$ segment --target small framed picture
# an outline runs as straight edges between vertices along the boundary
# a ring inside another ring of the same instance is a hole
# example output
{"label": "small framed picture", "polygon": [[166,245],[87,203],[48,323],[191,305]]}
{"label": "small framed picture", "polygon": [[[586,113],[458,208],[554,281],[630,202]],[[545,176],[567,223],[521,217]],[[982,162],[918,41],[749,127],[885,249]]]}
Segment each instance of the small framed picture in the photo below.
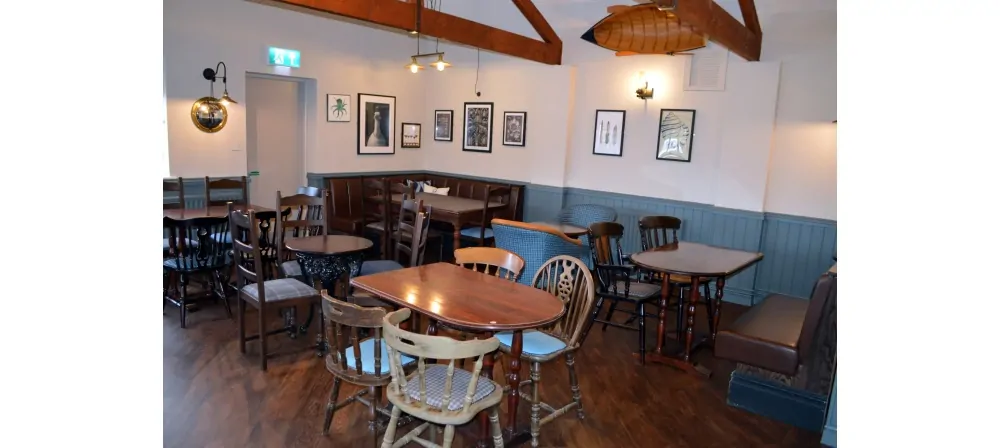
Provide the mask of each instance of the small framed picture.
{"label": "small framed picture", "polygon": [[358,93],[358,137],[357,154],[395,154],[395,140],[394,140],[396,97],[388,96]]}
{"label": "small framed picture", "polygon": [[350,102],[350,95],[338,94],[327,94],[327,122],[349,122],[351,117]]}
{"label": "small framed picture", "polygon": [[453,141],[453,110],[435,110],[434,121],[434,141]]}
{"label": "small framed picture", "polygon": [[661,109],[659,123],[656,159],[684,162],[690,162],[694,132],[695,116],[695,110],[681,109]]}
{"label": "small framed picture", "polygon": [[401,148],[420,148],[421,128],[421,124],[417,123],[402,123],[402,133]]}
{"label": "small framed picture", "polygon": [[600,155],[615,156],[622,157],[625,123],[626,110],[597,110],[595,117],[595,125],[593,145],[593,154]]}
{"label": "small framed picture", "polygon": [[525,146],[526,130],[526,112],[518,111],[514,112],[504,112],[503,139],[502,144],[506,146]]}
{"label": "small framed picture", "polygon": [[484,152],[488,153],[492,151],[492,140],[493,110],[494,104],[491,102],[468,102],[464,104],[464,116],[463,151]]}

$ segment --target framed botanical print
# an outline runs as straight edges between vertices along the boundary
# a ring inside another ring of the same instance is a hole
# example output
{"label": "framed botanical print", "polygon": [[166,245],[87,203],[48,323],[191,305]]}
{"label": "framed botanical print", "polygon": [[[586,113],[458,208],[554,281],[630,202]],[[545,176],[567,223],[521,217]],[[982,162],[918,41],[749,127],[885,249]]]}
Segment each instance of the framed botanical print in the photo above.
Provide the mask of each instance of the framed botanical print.
{"label": "framed botanical print", "polygon": [[503,123],[503,139],[502,144],[506,146],[525,146],[526,124],[526,112],[504,112]]}
{"label": "framed botanical print", "polygon": [[359,93],[357,105],[358,113],[358,134],[357,154],[395,154],[395,142],[394,138],[396,98],[392,96],[387,96]]}
{"label": "framed botanical print", "polygon": [[417,123],[402,123],[402,133],[401,148],[420,148],[421,130],[421,124]]}
{"label": "framed botanical print", "polygon": [[598,155],[616,156],[621,157],[624,137],[626,111],[622,110],[597,110],[595,116],[595,124],[593,146],[593,154]]}
{"label": "framed botanical print", "polygon": [[490,153],[492,149],[493,102],[466,102],[464,106],[463,151],[484,152]]}
{"label": "framed botanical print", "polygon": [[662,109],[660,114],[656,155],[656,160],[667,160],[685,162],[690,162],[694,132],[695,110],[681,109]]}
{"label": "framed botanical print", "polygon": [[349,122],[351,114],[350,107],[350,96],[342,94],[327,94],[327,122]]}
{"label": "framed botanical print", "polygon": [[453,141],[453,110],[435,110],[434,121],[434,141]]}

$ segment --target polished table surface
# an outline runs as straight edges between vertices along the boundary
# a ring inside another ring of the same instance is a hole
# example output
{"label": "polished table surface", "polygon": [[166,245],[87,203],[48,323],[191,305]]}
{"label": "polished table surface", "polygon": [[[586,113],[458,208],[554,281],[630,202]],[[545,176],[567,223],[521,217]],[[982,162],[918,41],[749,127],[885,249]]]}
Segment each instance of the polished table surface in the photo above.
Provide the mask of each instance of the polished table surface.
{"label": "polished table surface", "polygon": [[367,250],[372,247],[373,243],[369,240],[364,238],[346,235],[323,235],[319,236],[314,236],[298,238],[291,238],[284,240],[285,246],[290,250],[294,252],[301,252],[317,254],[340,254],[358,252]]}
{"label": "polished table surface", "polygon": [[[474,199],[420,192],[416,194],[416,199],[423,201],[425,205],[431,206],[436,211],[455,213],[464,213],[478,211],[482,212],[484,201],[481,199]],[[489,202],[489,209],[505,207],[505,205],[500,202]],[[399,203],[402,199],[403,194],[393,194],[391,200],[395,203]]]}
{"label": "polished table surface", "polygon": [[[227,216],[228,208],[224,205],[216,206],[196,208],[168,209],[163,209],[163,217],[175,220],[184,220],[210,217],[221,218]],[[273,212],[274,209],[257,205],[249,206],[256,212]],[[234,204],[235,210],[244,210],[248,207],[242,204]]]}
{"label": "polished table surface", "polygon": [[531,222],[531,224],[553,228],[570,237],[579,237],[588,233],[588,229],[571,224],[548,222],[540,221],[542,222]]}
{"label": "polished table surface", "polygon": [[728,277],[761,260],[764,254],[717,247],[698,243],[684,242],[673,244],[634,254],[630,257],[633,263],[643,268],[664,273],[690,276],[709,277]]}

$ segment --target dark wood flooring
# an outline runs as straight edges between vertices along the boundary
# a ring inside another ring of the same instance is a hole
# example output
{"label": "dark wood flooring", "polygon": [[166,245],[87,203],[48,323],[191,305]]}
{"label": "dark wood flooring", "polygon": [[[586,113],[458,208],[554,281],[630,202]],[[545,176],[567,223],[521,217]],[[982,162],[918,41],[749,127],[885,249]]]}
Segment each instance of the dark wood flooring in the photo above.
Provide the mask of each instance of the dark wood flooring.
{"label": "dark wood flooring", "polygon": [[[320,434],[326,402],[333,379],[314,352],[305,348],[315,337],[311,335],[294,340],[282,335],[270,338],[271,347],[292,353],[271,358],[267,373],[259,370],[256,356],[260,347],[254,342],[248,343],[248,355],[240,355],[236,340],[236,321],[227,319],[220,304],[205,303],[201,311],[188,314],[188,329],[179,329],[177,307],[165,307],[164,324],[164,447],[294,447],[373,446],[373,437],[367,429],[366,409],[356,404],[337,412],[329,437]],[[745,447],[765,446],[818,447],[820,435],[732,408],[726,404],[728,380],[734,364],[713,359],[709,350],[701,350],[696,358],[714,370],[713,378],[705,380],[662,365],[639,366],[630,353],[638,348],[636,333],[609,327],[606,333],[595,327],[576,360],[587,419],[580,421],[571,412],[542,427],[540,445],[550,447]],[[545,402],[562,405],[571,399],[564,362],[543,364],[541,394]],[[726,303],[723,313],[723,328],[746,308]],[[470,441],[459,435],[454,446],[470,446]],[[272,319],[272,329],[282,324],[277,314]],[[346,384],[341,397],[356,389]],[[656,326],[649,320],[650,342]],[[503,374],[498,365],[494,375],[497,379]],[[528,415],[523,401],[519,414]],[[255,324],[251,324],[248,334],[256,333]],[[527,378],[527,368],[522,367],[522,378]],[[703,327],[702,313],[697,322]]]}

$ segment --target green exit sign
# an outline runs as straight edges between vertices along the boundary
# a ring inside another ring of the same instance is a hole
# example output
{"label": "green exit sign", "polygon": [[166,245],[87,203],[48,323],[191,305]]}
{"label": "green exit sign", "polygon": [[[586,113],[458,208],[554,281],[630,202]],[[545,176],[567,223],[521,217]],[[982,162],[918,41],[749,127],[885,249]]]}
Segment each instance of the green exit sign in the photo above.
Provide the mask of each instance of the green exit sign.
{"label": "green exit sign", "polygon": [[269,65],[282,66],[294,68],[300,68],[300,52],[296,50],[285,49],[274,47],[269,47],[268,63]]}

